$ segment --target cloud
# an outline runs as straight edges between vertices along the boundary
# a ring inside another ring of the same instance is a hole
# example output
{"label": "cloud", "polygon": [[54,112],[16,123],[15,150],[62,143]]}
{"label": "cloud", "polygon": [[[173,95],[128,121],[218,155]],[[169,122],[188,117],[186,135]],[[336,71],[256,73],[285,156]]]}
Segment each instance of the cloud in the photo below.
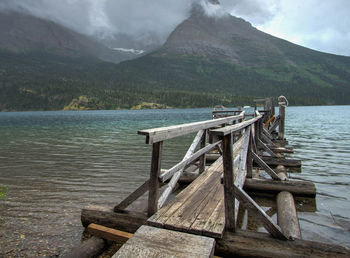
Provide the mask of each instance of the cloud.
{"label": "cloud", "polygon": [[85,34],[89,34],[93,33],[93,28],[91,22],[91,12],[93,5],[94,0],[58,0],[60,1],[52,0],[1,0],[0,5],[0,10],[18,11],[31,14],[38,17],[54,21],[68,27]]}
{"label": "cloud", "polygon": [[240,17],[256,25],[264,24],[274,18],[275,14],[277,13],[280,8],[280,0],[237,0],[233,1],[229,0],[221,0],[224,9],[231,13],[232,15]]}
{"label": "cloud", "polygon": [[[205,0],[117,0],[0,0],[0,10],[15,10],[29,13],[39,17],[51,20],[85,34],[108,38],[117,33],[127,34],[142,41],[156,41],[160,43],[164,42],[173,29],[188,16],[193,3],[203,3]],[[218,15],[226,11],[236,16],[242,17],[263,31],[288,40],[298,44],[322,51],[346,55],[350,55],[350,34],[349,30],[350,24],[350,0],[334,0],[330,1],[308,0],[299,1],[285,0],[220,0],[221,8],[211,4],[203,4],[207,7],[207,13],[211,15]]]}
{"label": "cloud", "polygon": [[350,2],[346,0],[319,1],[317,0],[306,0],[297,4],[295,1],[281,0],[280,5],[273,18],[261,24],[258,24],[258,28],[266,32],[304,46],[321,51],[335,54],[350,55],[350,33],[349,29],[350,25]]}
{"label": "cloud", "polygon": [[112,25],[112,29],[114,33],[132,34],[140,37],[149,34],[162,38],[164,40],[173,29],[187,17],[191,6],[192,2],[187,0],[155,0],[151,1],[137,0],[105,0],[105,13]]}

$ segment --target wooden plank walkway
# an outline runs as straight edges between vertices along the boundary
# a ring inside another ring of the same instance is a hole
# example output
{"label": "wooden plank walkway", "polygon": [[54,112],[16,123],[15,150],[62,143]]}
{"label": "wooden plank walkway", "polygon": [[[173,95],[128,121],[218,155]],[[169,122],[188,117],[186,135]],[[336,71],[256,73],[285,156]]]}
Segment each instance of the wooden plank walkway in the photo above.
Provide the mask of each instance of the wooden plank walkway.
{"label": "wooden plank walkway", "polygon": [[224,208],[223,187],[220,182],[220,178],[223,171],[222,166],[222,158],[220,158],[215,162],[209,168],[165,206],[147,220],[147,224],[158,227],[170,229],[214,237],[221,237],[223,233],[225,222]]}
{"label": "wooden plank walkway", "polygon": [[[156,227],[169,229],[217,238],[221,238],[223,235],[225,227],[224,189],[223,185],[221,183],[221,177],[223,173],[223,160],[221,156],[194,181],[165,206],[147,220],[147,224]],[[239,155],[243,143],[243,139],[241,139],[235,144],[233,152],[235,158],[238,154]],[[238,202],[236,202],[236,208],[238,211]],[[237,173],[238,167],[235,172],[235,175]]]}
{"label": "wooden plank walkway", "polygon": [[118,251],[112,258],[137,257],[209,257],[213,256],[215,248],[215,240],[212,238],[179,232],[147,226],[141,226],[135,233],[133,237],[128,240]]}
{"label": "wooden plank walkway", "polygon": [[[165,206],[147,220],[147,224],[152,226],[180,231],[217,238],[221,238],[223,235],[225,224],[224,194],[224,190],[220,180],[223,173],[223,159],[221,157],[208,168],[194,181]],[[234,156],[238,155],[238,154],[241,149],[243,141],[240,141],[235,147],[234,152]]]}

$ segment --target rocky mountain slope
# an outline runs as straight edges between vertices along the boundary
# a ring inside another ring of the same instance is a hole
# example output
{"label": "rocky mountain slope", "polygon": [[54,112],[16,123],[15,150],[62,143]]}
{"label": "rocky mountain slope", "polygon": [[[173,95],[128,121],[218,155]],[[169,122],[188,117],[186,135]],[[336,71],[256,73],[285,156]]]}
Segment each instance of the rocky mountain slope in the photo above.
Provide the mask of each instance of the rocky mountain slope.
{"label": "rocky mountain slope", "polygon": [[[288,65],[295,66],[305,63],[308,59],[331,60],[337,60],[341,62],[341,57],[312,50],[275,37],[258,30],[248,22],[240,18],[234,17],[228,14],[223,14],[216,16],[207,16],[201,5],[195,4],[192,9],[190,17],[183,22],[173,31],[164,45],[162,50],[162,54],[171,54],[202,57],[233,63],[244,66]],[[218,0],[215,4],[219,5]]]}
{"label": "rocky mountain slope", "polygon": [[44,52],[66,56],[82,56],[96,58],[106,61],[117,63],[130,58],[130,54],[118,52],[108,48],[93,38],[78,33],[53,22],[22,13],[14,12],[0,12],[0,49],[5,49],[17,53],[36,51]]}

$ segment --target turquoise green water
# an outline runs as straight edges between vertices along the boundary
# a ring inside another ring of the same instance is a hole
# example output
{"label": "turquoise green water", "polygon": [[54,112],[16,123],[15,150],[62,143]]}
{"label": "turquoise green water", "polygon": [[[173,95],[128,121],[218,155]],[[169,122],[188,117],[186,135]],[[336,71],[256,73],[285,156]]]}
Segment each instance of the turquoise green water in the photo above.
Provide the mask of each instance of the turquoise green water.
{"label": "turquoise green water", "polygon": [[[80,242],[81,234],[83,229],[80,223],[80,211],[86,204],[98,204],[112,207],[148,178],[151,149],[145,142],[145,137],[137,134],[137,130],[210,119],[211,109],[168,110],[113,111],[61,112],[30,112],[0,113],[0,184],[8,187],[6,199],[0,201],[0,256],[51,256],[60,255]],[[295,150],[293,157],[303,160],[302,174],[290,174],[291,177],[315,182],[317,189],[317,212],[299,212],[303,238],[348,245],[350,245],[350,147],[350,106],[337,106],[333,107],[287,107],[286,137]],[[182,158],[191,140],[189,136],[165,142],[163,168],[169,167]]]}

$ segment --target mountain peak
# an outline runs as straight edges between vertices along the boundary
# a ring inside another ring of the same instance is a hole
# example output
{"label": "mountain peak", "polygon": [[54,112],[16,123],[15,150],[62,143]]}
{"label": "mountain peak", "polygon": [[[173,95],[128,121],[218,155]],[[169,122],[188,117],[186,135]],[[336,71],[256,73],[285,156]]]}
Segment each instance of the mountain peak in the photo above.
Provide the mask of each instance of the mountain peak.
{"label": "mountain peak", "polygon": [[196,2],[192,4],[191,15],[192,16],[202,16],[204,15],[210,17],[221,17],[229,14],[226,12],[225,12],[220,3],[218,0],[204,0],[200,2]]}

